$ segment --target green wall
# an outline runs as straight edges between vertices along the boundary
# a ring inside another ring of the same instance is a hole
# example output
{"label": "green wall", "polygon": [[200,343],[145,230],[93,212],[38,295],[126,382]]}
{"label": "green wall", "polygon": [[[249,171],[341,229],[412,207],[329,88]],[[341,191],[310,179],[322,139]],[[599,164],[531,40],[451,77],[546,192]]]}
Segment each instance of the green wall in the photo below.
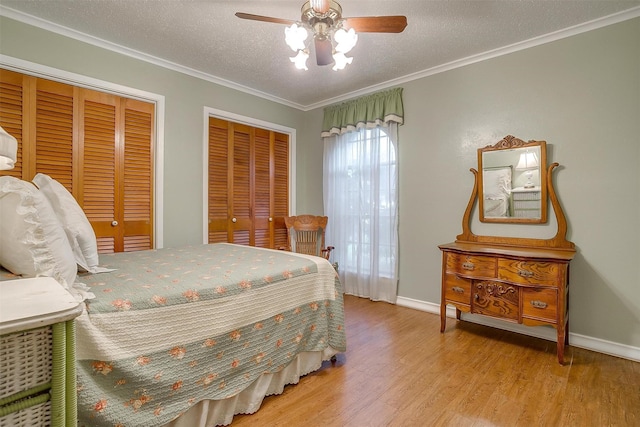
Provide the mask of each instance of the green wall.
{"label": "green wall", "polygon": [[[578,252],[571,266],[570,311],[570,332],[640,347],[640,157],[640,19],[629,21],[444,73],[403,85],[407,126],[402,127],[400,156],[401,178],[401,240],[400,294],[420,300],[439,301],[440,259],[436,244],[452,241],[461,230],[461,223],[450,220],[463,214],[473,183],[469,168],[477,166],[476,150],[509,134],[525,139],[546,140],[549,145],[548,162],[558,162],[562,167],[555,172],[556,189],[569,223],[569,239],[575,242]],[[483,227],[483,234],[499,235],[513,233],[512,227]],[[546,227],[530,227],[530,235],[546,237],[556,232]]]}
{"label": "green wall", "polygon": [[[402,84],[406,123],[399,130],[400,206],[400,298],[440,304],[441,254],[436,245],[453,241],[462,230],[462,218],[474,183],[469,168],[477,168],[477,149],[492,144],[510,134],[525,140],[546,140],[548,145],[548,163],[557,162],[561,165],[554,173],[556,189],[569,223],[569,239],[576,243],[577,254],[571,266],[570,311],[570,332],[576,334],[639,348],[640,344],[640,22],[639,18]],[[556,233],[553,211],[548,226],[512,226],[472,223],[473,232],[485,235],[518,235],[547,238]],[[314,120],[321,120],[322,112],[313,111]],[[313,147],[318,157],[323,150]],[[320,124],[311,130],[318,132]]]}
{"label": "green wall", "polygon": [[[569,221],[569,239],[575,242],[578,252],[571,266],[570,329],[575,338],[584,337],[640,352],[640,123],[640,18],[635,19],[404,83],[405,123],[400,129],[400,298],[434,307],[439,303],[441,255],[436,245],[452,241],[461,231],[461,221],[474,181],[469,169],[477,167],[476,150],[511,134],[523,139],[542,139],[548,142],[548,161],[562,164],[554,173],[557,192]],[[202,108],[206,106],[294,128],[297,132],[297,212],[322,213],[322,144],[319,137],[322,109],[304,112],[10,20],[0,17],[1,54],[163,95],[166,101],[164,188],[164,247],[202,241]],[[533,237],[547,237],[555,233],[553,220],[546,226],[510,226],[473,222],[474,231],[480,234],[507,235],[524,234]]]}

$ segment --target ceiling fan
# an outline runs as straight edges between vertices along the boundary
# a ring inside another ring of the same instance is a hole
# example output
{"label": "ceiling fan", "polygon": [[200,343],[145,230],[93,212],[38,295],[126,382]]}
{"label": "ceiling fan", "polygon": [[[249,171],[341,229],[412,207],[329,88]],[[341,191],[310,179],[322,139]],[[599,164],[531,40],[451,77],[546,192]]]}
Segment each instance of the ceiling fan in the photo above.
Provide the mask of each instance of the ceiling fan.
{"label": "ceiling fan", "polygon": [[403,31],[407,25],[407,18],[403,16],[376,16],[343,18],[340,4],[332,0],[311,0],[305,2],[301,9],[301,17],[300,21],[251,14],[239,12],[235,14],[238,18],[288,25],[285,31],[287,44],[299,54],[290,60],[299,68],[306,69],[306,60],[309,56],[308,32],[312,33],[317,65],[321,66],[330,64],[335,62],[334,70],[341,69],[354,58],[348,58],[344,55],[351,50],[357,41],[357,32],[399,33]]}

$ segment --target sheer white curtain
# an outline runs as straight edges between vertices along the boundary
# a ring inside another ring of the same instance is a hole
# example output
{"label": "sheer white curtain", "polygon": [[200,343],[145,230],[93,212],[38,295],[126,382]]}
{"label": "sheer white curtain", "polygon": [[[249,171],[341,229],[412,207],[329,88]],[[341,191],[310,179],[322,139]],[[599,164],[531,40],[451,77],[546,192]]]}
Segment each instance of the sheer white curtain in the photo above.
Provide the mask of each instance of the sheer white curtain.
{"label": "sheer white curtain", "polygon": [[326,235],[326,242],[336,248],[332,253],[332,260],[339,263],[339,273],[346,293],[379,301],[396,302],[398,279],[398,217],[397,122],[388,122],[386,126],[378,125],[372,128],[361,127],[343,134],[324,137],[324,210],[329,219]]}

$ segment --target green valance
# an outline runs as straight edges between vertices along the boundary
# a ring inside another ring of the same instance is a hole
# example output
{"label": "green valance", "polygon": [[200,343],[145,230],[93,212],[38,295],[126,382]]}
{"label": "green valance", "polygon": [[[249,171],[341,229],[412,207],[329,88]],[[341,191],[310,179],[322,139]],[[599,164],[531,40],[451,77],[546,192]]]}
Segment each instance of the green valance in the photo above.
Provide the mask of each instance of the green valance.
{"label": "green valance", "polygon": [[402,87],[393,89],[369,95],[339,104],[324,108],[324,117],[321,137],[327,137],[334,135],[338,135],[364,127],[370,128],[382,125],[387,126],[391,121],[402,125],[404,115],[402,97]]}

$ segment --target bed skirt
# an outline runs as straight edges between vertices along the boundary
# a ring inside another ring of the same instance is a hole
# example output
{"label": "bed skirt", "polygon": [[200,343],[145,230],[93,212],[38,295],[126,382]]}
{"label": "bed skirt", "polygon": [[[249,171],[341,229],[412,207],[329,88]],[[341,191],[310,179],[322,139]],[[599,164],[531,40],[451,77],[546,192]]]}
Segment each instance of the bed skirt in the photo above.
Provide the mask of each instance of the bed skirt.
{"label": "bed skirt", "polygon": [[322,351],[314,352],[302,352],[283,370],[274,374],[265,373],[254,381],[251,385],[235,396],[222,400],[207,400],[199,402],[175,420],[165,425],[165,427],[202,427],[225,426],[231,424],[234,414],[253,414],[259,409],[264,398],[271,395],[281,394],[287,384],[297,384],[302,376],[318,370],[321,366],[323,361],[329,360],[339,352],[329,347]]}

